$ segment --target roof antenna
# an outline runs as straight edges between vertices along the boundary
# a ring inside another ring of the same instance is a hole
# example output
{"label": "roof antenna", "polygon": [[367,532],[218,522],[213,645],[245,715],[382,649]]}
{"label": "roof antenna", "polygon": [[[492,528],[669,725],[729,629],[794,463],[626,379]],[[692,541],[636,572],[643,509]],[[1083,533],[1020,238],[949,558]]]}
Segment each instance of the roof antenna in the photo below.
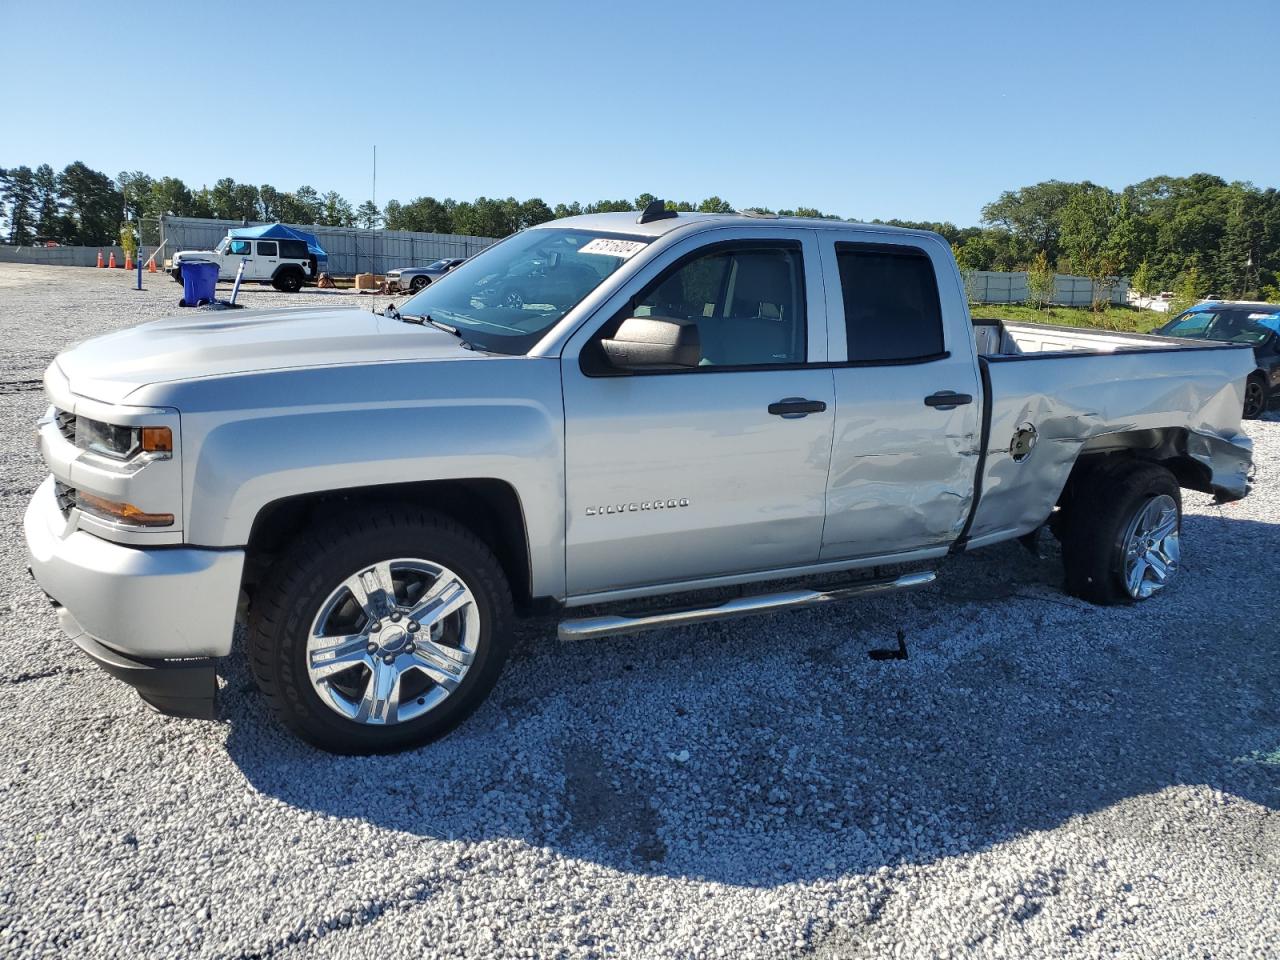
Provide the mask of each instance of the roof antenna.
{"label": "roof antenna", "polygon": [[655,199],[646,206],[636,221],[639,225],[659,220],[677,217],[677,211],[666,209],[664,200],[659,199]]}

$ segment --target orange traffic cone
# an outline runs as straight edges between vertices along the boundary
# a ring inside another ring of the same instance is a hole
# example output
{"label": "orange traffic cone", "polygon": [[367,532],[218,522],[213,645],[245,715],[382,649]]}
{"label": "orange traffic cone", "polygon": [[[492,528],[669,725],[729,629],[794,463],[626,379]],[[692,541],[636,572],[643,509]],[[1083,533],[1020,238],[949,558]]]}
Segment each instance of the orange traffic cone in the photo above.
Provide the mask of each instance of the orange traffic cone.
{"label": "orange traffic cone", "polygon": [[102,252],[103,251],[99,250],[97,256],[97,262],[96,266],[99,268],[104,268],[104,262]]}
{"label": "orange traffic cone", "polygon": [[109,258],[108,267],[112,269],[117,268],[117,264],[115,255],[114,250],[110,252]]}
{"label": "orange traffic cone", "polygon": [[134,270],[134,264],[132,259],[132,255],[126,252],[125,257],[124,269],[129,270]]}
{"label": "orange traffic cone", "polygon": [[150,273],[156,273],[157,271],[154,256],[147,261],[147,271]]}

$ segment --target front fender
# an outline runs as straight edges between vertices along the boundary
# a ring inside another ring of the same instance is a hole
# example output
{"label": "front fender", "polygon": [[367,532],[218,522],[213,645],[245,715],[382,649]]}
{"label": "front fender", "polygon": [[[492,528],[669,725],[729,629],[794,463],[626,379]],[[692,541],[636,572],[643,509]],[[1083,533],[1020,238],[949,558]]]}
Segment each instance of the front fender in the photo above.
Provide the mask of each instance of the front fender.
{"label": "front fender", "polygon": [[302,495],[432,480],[495,479],[514,488],[526,519],[533,595],[564,595],[564,531],[563,414],[557,363],[523,358],[479,360],[386,363],[257,374],[188,384],[172,398],[183,412],[183,461],[188,543],[212,546],[245,546],[257,514],[271,502]]}

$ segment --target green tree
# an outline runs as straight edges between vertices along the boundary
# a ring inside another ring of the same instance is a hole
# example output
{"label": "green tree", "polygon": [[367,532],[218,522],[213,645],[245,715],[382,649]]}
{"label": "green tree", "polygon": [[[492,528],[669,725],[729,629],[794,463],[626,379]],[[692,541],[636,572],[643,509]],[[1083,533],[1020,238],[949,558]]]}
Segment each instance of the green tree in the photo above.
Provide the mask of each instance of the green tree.
{"label": "green tree", "polygon": [[1188,309],[1201,300],[1208,291],[1208,287],[1197,266],[1193,264],[1188,267],[1180,276],[1174,288],[1174,297],[1170,302],[1170,314],[1174,315]]}
{"label": "green tree", "polygon": [[36,168],[33,178],[35,193],[36,231],[39,236],[52,239],[59,239],[63,234],[64,226],[59,198],[57,175],[49,164],[41,164]]}
{"label": "green tree", "polygon": [[1136,233],[1128,199],[1102,187],[1092,186],[1074,194],[1063,209],[1061,216],[1061,242],[1069,268],[1090,279],[1092,290],[1092,305],[1095,312],[1105,309],[1117,279],[1130,268],[1135,252]]}
{"label": "green tree", "polygon": [[1130,280],[1130,286],[1141,298],[1152,298],[1159,290],[1153,270],[1148,260],[1143,259],[1133,274]]}
{"label": "green tree", "polygon": [[65,204],[67,219],[67,239],[73,243],[93,246],[115,244],[124,201],[111,178],[101,172],[93,170],[82,162],[76,161],[66,167],[59,176],[59,192]]}
{"label": "green tree", "polygon": [[258,216],[262,221],[277,222],[282,221],[281,210],[285,195],[271,184],[263,184],[258,189]]}
{"label": "green tree", "polygon": [[1068,203],[1076,194],[1096,189],[1090,182],[1072,183],[1055,180],[1049,180],[1012,191],[1004,191],[998,199],[982,208],[982,223],[1002,227],[1032,250],[1043,250],[1050,262],[1056,262],[1063,256],[1060,241],[1062,226],[1061,217]]}
{"label": "green tree", "polygon": [[171,177],[165,177],[153,182],[144,209],[144,216],[153,220],[165,215],[178,216],[196,216],[192,193],[182,180]]}
{"label": "green tree", "polygon": [[541,198],[530,198],[520,204],[518,214],[520,228],[526,228],[547,222],[555,218],[554,213]]}
{"label": "green tree", "polygon": [[355,226],[356,216],[349,202],[335,191],[328,191],[323,195],[321,217],[317,222],[323,225],[343,227]]}
{"label": "green tree", "polygon": [[122,195],[126,213],[132,219],[140,219],[144,214],[154,183],[153,178],[141,171],[127,172],[123,171],[116,176],[116,184]]}
{"label": "green tree", "polygon": [[35,234],[37,194],[34,175],[30,167],[24,165],[5,171],[0,171],[0,199],[6,207],[5,213],[9,226],[9,243],[19,245],[31,243]]}
{"label": "green tree", "polygon": [[1055,286],[1056,274],[1049,262],[1045,251],[1040,250],[1026,269],[1028,293],[1027,305],[1037,309],[1045,309],[1052,300]]}
{"label": "green tree", "polygon": [[708,213],[729,213],[733,211],[732,207],[728,202],[723,200],[719,197],[714,195],[701,201],[698,205],[697,212]]}
{"label": "green tree", "polygon": [[587,214],[609,212],[627,212],[635,209],[629,201],[625,200],[600,200],[585,206],[581,211]]}
{"label": "green tree", "polygon": [[375,229],[382,223],[382,214],[372,200],[366,200],[360,204],[356,211],[356,221],[359,226],[366,229]]}

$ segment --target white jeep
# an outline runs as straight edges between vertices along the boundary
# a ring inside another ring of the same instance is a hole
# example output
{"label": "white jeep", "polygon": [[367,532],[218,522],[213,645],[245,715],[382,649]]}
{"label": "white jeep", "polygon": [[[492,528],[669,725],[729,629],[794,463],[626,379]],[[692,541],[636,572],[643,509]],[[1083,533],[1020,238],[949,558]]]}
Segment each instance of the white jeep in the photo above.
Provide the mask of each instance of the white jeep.
{"label": "white jeep", "polygon": [[233,238],[228,235],[222,239],[213,251],[181,251],[174,254],[170,275],[178,282],[182,282],[182,265],[193,261],[218,263],[219,267],[219,280],[233,280],[243,260],[245,265],[243,282],[270,283],[275,289],[287,292],[296,292],[308,280],[314,281],[317,276],[317,261],[308,251],[306,240],[282,238],[263,239]]}

